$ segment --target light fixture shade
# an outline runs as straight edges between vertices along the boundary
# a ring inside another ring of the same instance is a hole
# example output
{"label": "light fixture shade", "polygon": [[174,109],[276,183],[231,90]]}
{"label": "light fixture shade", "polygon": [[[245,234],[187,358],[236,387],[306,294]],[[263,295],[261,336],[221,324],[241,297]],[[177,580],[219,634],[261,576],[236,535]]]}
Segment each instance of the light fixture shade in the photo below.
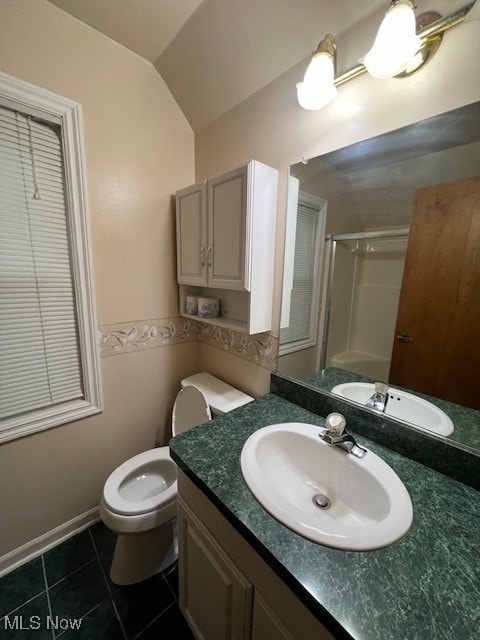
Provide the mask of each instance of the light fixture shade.
{"label": "light fixture shade", "polygon": [[377,34],[373,47],[361,61],[365,66],[370,75],[377,78],[387,78],[395,76],[403,72],[421,45],[421,40],[416,34],[416,23],[412,0],[394,0],[389,8]]}
{"label": "light fixture shade", "polygon": [[310,110],[318,110],[322,108],[329,102],[334,99],[338,92],[334,84],[334,59],[328,52],[320,52],[314,54],[305,74],[303,82],[297,83],[297,98],[300,105],[304,108]]}

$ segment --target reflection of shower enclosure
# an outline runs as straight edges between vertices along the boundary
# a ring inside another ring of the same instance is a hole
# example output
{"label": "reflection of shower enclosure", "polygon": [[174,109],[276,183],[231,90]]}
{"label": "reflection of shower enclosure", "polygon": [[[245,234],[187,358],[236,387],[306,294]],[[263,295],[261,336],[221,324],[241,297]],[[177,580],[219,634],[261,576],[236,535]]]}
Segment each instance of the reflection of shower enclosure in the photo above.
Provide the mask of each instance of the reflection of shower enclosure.
{"label": "reflection of shower enclosure", "polygon": [[384,381],[388,379],[398,305],[408,238],[408,230],[387,231],[337,235],[329,238],[332,243],[329,285],[327,297],[327,314],[323,352],[323,366],[334,366]]}

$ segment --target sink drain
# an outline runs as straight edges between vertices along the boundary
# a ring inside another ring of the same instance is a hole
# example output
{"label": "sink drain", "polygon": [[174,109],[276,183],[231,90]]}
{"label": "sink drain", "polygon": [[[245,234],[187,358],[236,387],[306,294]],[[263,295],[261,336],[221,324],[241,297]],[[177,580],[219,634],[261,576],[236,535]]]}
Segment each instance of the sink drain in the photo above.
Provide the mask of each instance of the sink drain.
{"label": "sink drain", "polygon": [[313,496],[312,500],[314,504],[318,507],[322,509],[326,509],[330,507],[331,503],[327,496],[323,494],[317,494]]}

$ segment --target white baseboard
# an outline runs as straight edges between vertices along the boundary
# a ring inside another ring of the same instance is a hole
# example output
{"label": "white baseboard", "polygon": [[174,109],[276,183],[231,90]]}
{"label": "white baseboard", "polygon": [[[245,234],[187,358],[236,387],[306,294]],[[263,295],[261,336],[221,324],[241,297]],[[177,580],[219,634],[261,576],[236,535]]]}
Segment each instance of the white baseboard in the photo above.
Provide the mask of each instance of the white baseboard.
{"label": "white baseboard", "polygon": [[99,520],[99,508],[98,506],[78,516],[35,539],[12,551],[0,557],[0,578],[29,561],[41,555],[62,542],[72,537],[76,534],[88,528]]}

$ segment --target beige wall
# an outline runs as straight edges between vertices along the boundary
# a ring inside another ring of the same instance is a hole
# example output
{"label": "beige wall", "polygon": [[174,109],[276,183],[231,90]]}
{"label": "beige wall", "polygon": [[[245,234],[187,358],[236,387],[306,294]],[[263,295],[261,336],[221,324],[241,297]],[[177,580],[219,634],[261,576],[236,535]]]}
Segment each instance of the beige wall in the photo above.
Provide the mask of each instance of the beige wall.
{"label": "beige wall", "polygon": [[260,395],[269,391],[270,381],[270,370],[246,360],[226,352],[221,348],[214,347],[203,343],[198,343],[199,371],[207,371],[235,387],[248,394],[254,396]]}
{"label": "beige wall", "polygon": [[[83,110],[86,164],[98,318],[100,324],[174,316],[178,314],[175,275],[174,225],[171,194],[194,180],[193,132],[152,65],[43,0],[0,0],[0,70],[80,102]],[[103,414],[0,445],[0,556],[98,505],[103,483],[110,472],[123,460],[154,445],[156,436],[163,442],[168,440],[171,407],[181,378],[197,371],[197,343],[191,342],[101,359],[105,404]]]}
{"label": "beige wall", "polygon": [[312,374],[316,371],[317,363],[317,351],[315,347],[311,347],[296,351],[278,357],[278,372],[293,378],[302,379]]}
{"label": "beige wall", "polygon": [[[296,102],[295,84],[302,79],[307,63],[299,64],[244,102],[201,130],[195,132],[196,166],[196,177],[200,180],[220,173],[251,158],[255,158],[280,170],[277,235],[275,298],[275,333],[278,337],[279,316],[283,261],[283,242],[288,166],[300,161],[303,156],[314,157],[327,152],[472,102],[480,99],[479,63],[480,57],[480,20],[459,25],[445,34],[443,43],[435,58],[416,74],[406,79],[375,80],[365,74],[341,87],[337,98],[322,111],[310,112],[301,109]],[[343,65],[339,72],[355,64],[359,56],[369,48],[370,43],[363,34],[372,31],[364,24],[362,29],[346,32],[336,39]],[[257,384],[251,392],[264,393],[268,388],[268,375],[258,367]],[[233,371],[236,365],[236,356],[226,356],[224,360],[225,371]],[[204,368],[206,348],[200,355],[199,367]],[[219,366],[217,374],[222,377],[223,369]]]}

